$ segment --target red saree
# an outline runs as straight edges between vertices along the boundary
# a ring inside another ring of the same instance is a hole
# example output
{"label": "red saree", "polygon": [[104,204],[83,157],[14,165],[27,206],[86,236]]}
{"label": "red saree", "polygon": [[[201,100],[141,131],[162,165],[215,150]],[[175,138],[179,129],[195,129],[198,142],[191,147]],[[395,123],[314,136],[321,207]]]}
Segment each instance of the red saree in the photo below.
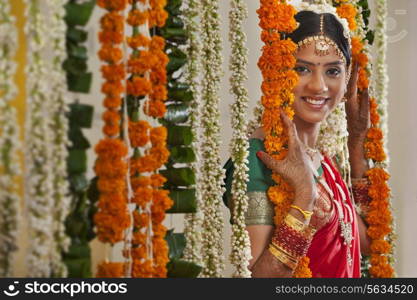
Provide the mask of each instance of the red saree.
{"label": "red saree", "polygon": [[[327,224],[318,230],[314,236],[306,256],[310,257],[310,267],[313,277],[352,278],[356,278],[360,277],[360,243],[358,226],[354,206],[349,196],[349,192],[344,181],[337,170],[333,165],[331,160],[325,157],[322,164],[324,184],[329,193],[333,198],[332,205],[335,212]],[[352,227],[350,247],[344,244],[345,240],[342,234],[339,217],[343,215],[344,222],[350,221]],[[348,262],[350,255],[351,263]]]}

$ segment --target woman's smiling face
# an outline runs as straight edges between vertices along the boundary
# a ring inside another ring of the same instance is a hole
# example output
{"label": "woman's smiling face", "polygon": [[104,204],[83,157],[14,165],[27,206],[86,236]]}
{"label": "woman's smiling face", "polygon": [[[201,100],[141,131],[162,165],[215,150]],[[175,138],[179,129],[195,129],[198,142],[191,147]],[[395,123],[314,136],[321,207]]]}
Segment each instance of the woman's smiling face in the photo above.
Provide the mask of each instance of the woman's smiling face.
{"label": "woman's smiling face", "polygon": [[346,91],[346,66],[344,62],[336,53],[335,49],[331,46],[329,55],[319,56],[315,53],[315,41],[299,49],[296,55],[297,60],[295,70],[299,76],[299,80],[297,85],[294,89],[295,100],[293,106],[295,113],[294,120],[303,121],[307,123],[319,123],[326,119],[343,97]]}

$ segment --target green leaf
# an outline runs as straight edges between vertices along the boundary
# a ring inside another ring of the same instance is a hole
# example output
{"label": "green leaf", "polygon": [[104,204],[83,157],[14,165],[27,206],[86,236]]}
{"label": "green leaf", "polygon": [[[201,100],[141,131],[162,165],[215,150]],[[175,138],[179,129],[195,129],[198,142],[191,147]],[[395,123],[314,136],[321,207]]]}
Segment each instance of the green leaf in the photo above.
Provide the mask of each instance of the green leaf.
{"label": "green leaf", "polygon": [[169,248],[169,258],[170,260],[174,259],[178,259],[182,257],[184,249],[186,245],[186,239],[184,234],[182,233],[174,233],[172,228],[171,230],[168,230],[166,234],[165,239],[167,241]]}
{"label": "green leaf", "polygon": [[74,150],[69,150],[68,162],[67,167],[68,165],[68,172],[71,173],[83,173],[87,171],[87,155],[85,150],[84,150],[72,149]]}
{"label": "green leaf", "polygon": [[95,6],[95,0],[90,0],[90,1],[82,4],[78,4],[74,2],[69,2],[65,5],[66,13],[65,20],[69,26],[77,26],[75,25],[85,26],[88,22]]}
{"label": "green leaf", "polygon": [[91,128],[94,110],[94,107],[90,105],[83,104],[77,103],[73,103],[71,104],[70,105],[70,119],[71,123],[76,124],[81,127],[84,128]]}
{"label": "green leaf", "polygon": [[85,176],[84,174],[72,174],[69,176],[69,180],[71,189],[72,190],[76,193],[79,193],[85,191],[88,187],[88,181]]}
{"label": "green leaf", "polygon": [[91,254],[91,250],[88,243],[76,243],[72,242],[69,248],[67,253],[65,253],[65,258],[89,258]]}
{"label": "green leaf", "polygon": [[196,278],[201,271],[202,267],[194,263],[183,260],[177,259],[175,259],[170,261],[167,265],[168,274],[166,275],[170,278]]}
{"label": "green leaf", "polygon": [[91,85],[92,79],[92,73],[86,73],[74,75],[70,73],[67,74],[67,79],[68,89],[73,92],[85,93],[89,93]]}
{"label": "green leaf", "polygon": [[187,102],[193,100],[193,95],[192,91],[184,91],[172,90],[168,90],[168,98],[169,100]]}
{"label": "green leaf", "polygon": [[168,73],[172,73],[176,71],[182,67],[187,63],[187,59],[185,58],[180,58],[172,56],[171,57],[169,53],[168,58],[169,56],[169,61],[167,67],[167,69]]}
{"label": "green leaf", "polygon": [[67,72],[69,72],[73,74],[82,74],[86,72],[87,68],[87,60],[85,59],[81,59],[74,57],[69,57],[64,61],[63,65],[63,69]]}
{"label": "green leaf", "polygon": [[90,144],[88,140],[85,137],[79,126],[71,126],[69,133],[69,138],[72,144],[69,148],[70,149],[86,150],[86,149],[90,148]]}
{"label": "green leaf", "polygon": [[89,258],[80,258],[78,259],[64,259],[64,263],[66,264],[68,270],[68,274],[67,277],[70,278],[91,278],[92,274],[91,273],[91,259]]}
{"label": "green leaf", "polygon": [[88,198],[93,204],[98,201],[99,197],[100,194],[97,186],[98,178],[96,175],[90,182],[89,187],[87,191],[87,196]]}
{"label": "green leaf", "polygon": [[169,0],[166,6],[165,5],[165,9],[169,14],[170,15],[177,15],[181,14],[181,10],[180,9],[182,4],[182,0]]}
{"label": "green leaf", "polygon": [[70,56],[81,59],[87,60],[88,58],[87,49],[85,46],[81,46],[69,43],[67,49],[69,57]]}
{"label": "green leaf", "polygon": [[193,140],[193,136],[191,126],[183,126],[173,125],[168,127],[168,132],[167,143],[171,146],[182,145],[186,146],[191,144]]}
{"label": "green leaf", "polygon": [[170,186],[189,186],[195,184],[195,175],[192,169],[188,168],[169,168],[171,169],[161,170],[160,172],[163,176],[167,178],[167,185]]}
{"label": "green leaf", "polygon": [[184,23],[180,17],[174,16],[172,16],[168,18],[166,24],[165,23],[165,28],[184,28]]}
{"label": "green leaf", "polygon": [[164,120],[171,123],[184,123],[188,120],[190,112],[189,106],[184,104],[171,104],[166,106],[167,110],[163,118],[163,120]]}
{"label": "green leaf", "polygon": [[170,149],[170,158],[173,162],[178,163],[189,163],[194,162],[196,157],[194,152],[192,148],[188,147],[175,146]]}
{"label": "green leaf", "polygon": [[88,36],[88,33],[84,30],[73,27],[68,27],[66,35],[68,39],[76,43],[82,43],[86,41]]}
{"label": "green leaf", "polygon": [[195,196],[195,189],[184,189],[180,190],[179,189],[175,190],[170,190],[170,194],[169,195],[171,199],[172,199],[174,203],[172,207],[168,210],[167,209],[167,213],[195,213],[197,209],[197,204]]}

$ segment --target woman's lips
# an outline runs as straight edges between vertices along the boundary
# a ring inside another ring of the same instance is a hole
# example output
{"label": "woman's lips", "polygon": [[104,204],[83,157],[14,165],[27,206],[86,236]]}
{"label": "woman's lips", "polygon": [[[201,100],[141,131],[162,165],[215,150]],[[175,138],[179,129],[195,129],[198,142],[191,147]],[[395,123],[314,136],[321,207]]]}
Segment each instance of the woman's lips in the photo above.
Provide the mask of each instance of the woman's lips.
{"label": "woman's lips", "polygon": [[323,108],[324,107],[326,103],[330,98],[320,97],[301,97],[302,100],[310,107],[315,110],[319,110]]}

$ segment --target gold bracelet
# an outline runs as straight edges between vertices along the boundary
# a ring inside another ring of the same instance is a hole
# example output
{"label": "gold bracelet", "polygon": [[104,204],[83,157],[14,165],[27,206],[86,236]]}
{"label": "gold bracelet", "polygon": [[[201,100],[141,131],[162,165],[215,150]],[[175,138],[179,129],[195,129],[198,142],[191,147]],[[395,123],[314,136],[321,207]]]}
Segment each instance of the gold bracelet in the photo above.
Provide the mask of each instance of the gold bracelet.
{"label": "gold bracelet", "polygon": [[295,205],[291,205],[291,208],[297,209],[300,213],[302,213],[305,219],[308,220],[310,219],[313,214],[313,212],[311,211],[306,211]]}
{"label": "gold bracelet", "polygon": [[293,270],[295,269],[298,263],[298,260],[297,260],[283,251],[279,249],[272,244],[270,244],[269,248],[269,252],[276,258],[281,262]]}
{"label": "gold bracelet", "polygon": [[316,229],[306,224],[305,224],[290,214],[287,214],[284,220],[284,221],[288,226],[301,233],[307,238],[310,239],[315,234],[316,230]]}

